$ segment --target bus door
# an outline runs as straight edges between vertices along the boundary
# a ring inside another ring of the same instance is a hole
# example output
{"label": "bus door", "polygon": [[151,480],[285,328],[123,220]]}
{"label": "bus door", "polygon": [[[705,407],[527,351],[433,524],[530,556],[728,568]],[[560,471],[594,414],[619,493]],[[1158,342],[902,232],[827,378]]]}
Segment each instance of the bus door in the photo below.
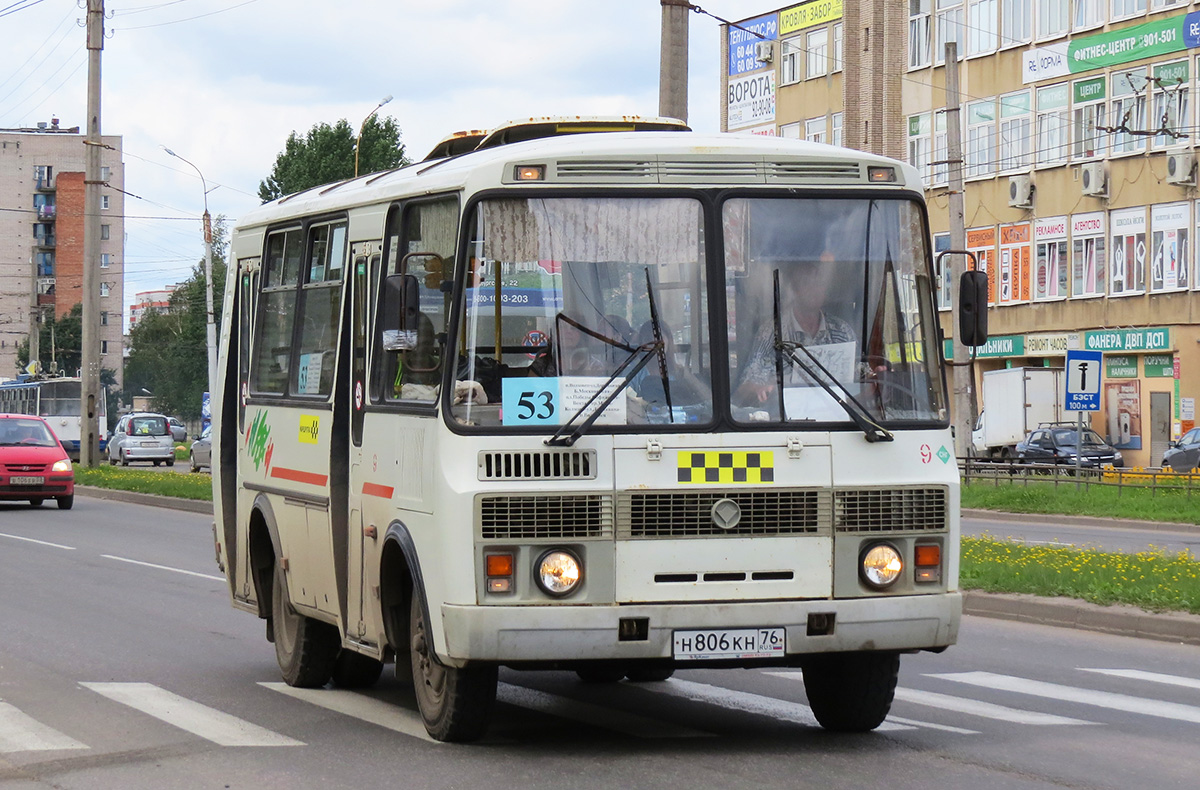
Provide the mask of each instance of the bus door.
{"label": "bus door", "polygon": [[350,446],[348,554],[348,570],[346,631],[352,637],[362,637],[367,632],[363,614],[364,604],[370,594],[364,579],[364,565],[368,554],[363,544],[376,542],[382,537],[380,525],[366,520],[363,513],[363,496],[370,491],[368,477],[364,472],[363,437],[367,403],[369,343],[374,286],[378,279],[382,248],[382,242],[356,242],[351,249],[351,266],[348,287],[349,308],[348,327],[350,361],[349,370]]}
{"label": "bus door", "polygon": [[[248,436],[247,409],[251,383],[251,353],[253,346],[260,283],[261,257],[248,257],[238,259],[237,323],[231,343],[230,353],[236,348],[237,362],[238,417],[236,434],[222,426],[222,456],[225,452],[223,445],[232,441],[239,450],[249,443],[242,438]],[[243,536],[237,540],[236,525],[248,523],[243,513],[240,518],[236,512],[232,521],[225,521],[225,546],[227,551],[236,550],[237,556],[231,559],[231,572],[235,599],[248,602],[254,600],[255,593],[249,560],[249,541]],[[219,459],[213,461],[212,474],[222,476],[223,486],[228,485],[227,491],[236,492],[236,476]],[[234,507],[248,507],[250,500],[235,495]]]}

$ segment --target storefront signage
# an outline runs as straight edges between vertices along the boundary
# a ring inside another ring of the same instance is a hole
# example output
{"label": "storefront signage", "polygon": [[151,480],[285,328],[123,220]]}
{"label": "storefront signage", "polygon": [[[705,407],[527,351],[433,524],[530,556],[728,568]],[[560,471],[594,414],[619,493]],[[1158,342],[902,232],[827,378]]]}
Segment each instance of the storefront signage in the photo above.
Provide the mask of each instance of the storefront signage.
{"label": "storefront signage", "polygon": [[1123,352],[1136,352],[1170,350],[1169,327],[1156,328],[1117,330],[1103,330],[1086,332],[1084,346],[1088,350]]}
{"label": "storefront signage", "polygon": [[1024,337],[1024,352],[1026,356],[1063,356],[1070,350],[1080,350],[1080,335],[1076,333],[1064,333],[1029,334]]}
{"label": "storefront signage", "polygon": [[756,42],[764,40],[777,40],[778,25],[776,15],[773,13],[733,25],[728,27],[728,72],[729,76],[738,76],[744,73],[767,67],[769,63],[758,61],[756,57]]}
{"label": "storefront signage", "polygon": [[727,100],[727,129],[732,129],[763,124],[775,120],[775,71],[770,71],[729,80]]}
{"label": "storefront signage", "polygon": [[786,35],[801,30],[841,19],[843,15],[843,0],[811,0],[811,1],[780,11],[779,30],[781,35]]}
{"label": "storefront signage", "polygon": [[1138,374],[1137,357],[1129,355],[1107,355],[1105,358],[1105,377],[1110,379],[1137,378]]}
{"label": "storefront signage", "polygon": [[1175,370],[1174,357],[1171,355],[1152,355],[1148,354],[1144,358],[1143,364],[1144,368],[1145,376],[1149,378],[1175,378]]}
{"label": "storefront signage", "polygon": [[[1025,356],[1025,335],[1010,335],[1008,336],[992,336],[985,344],[974,349],[974,354],[977,358],[1000,357],[1018,357]],[[953,359],[953,342],[950,338],[944,341],[944,353],[947,359]],[[972,349],[968,349],[969,354]]]}
{"label": "storefront signage", "polygon": [[1022,82],[1028,83],[1130,62],[1192,48],[1200,47],[1200,12],[1192,12],[1117,30],[1074,39],[1067,43],[1029,49],[1023,53]]}

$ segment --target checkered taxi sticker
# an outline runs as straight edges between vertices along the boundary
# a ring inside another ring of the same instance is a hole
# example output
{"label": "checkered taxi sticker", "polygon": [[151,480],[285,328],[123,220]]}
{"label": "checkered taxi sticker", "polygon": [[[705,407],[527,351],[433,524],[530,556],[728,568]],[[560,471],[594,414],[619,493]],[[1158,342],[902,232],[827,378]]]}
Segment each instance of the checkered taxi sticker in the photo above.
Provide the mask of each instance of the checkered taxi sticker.
{"label": "checkered taxi sticker", "polygon": [[678,481],[683,484],[733,484],[737,483],[752,484],[769,484],[774,482],[773,451],[679,451],[677,455]]}

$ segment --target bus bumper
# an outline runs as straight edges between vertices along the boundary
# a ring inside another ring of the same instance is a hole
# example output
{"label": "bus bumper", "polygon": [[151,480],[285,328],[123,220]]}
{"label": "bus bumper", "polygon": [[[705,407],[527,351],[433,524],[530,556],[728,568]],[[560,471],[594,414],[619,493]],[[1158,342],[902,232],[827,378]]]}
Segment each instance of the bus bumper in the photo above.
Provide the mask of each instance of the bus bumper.
{"label": "bus bumper", "polygon": [[[781,626],[785,628],[787,656],[827,652],[937,649],[955,644],[962,611],[962,594],[956,593],[853,599],[767,602],[577,606],[441,606],[447,655],[451,663],[466,661],[521,662],[672,659],[674,630],[724,629]],[[619,621],[629,618],[648,618],[648,638],[640,641],[623,641],[618,638]],[[834,625],[830,634],[808,635],[809,614],[834,615]]]}

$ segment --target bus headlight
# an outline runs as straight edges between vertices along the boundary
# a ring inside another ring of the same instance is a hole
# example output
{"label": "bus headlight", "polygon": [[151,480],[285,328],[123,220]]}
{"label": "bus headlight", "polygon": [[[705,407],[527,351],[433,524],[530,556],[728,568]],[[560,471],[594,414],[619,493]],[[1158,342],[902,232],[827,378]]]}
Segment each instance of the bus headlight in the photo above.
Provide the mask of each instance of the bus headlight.
{"label": "bus headlight", "polygon": [[878,543],[870,546],[862,553],[860,573],[864,581],[870,586],[877,589],[883,589],[894,583],[899,577],[903,569],[903,562],[899,553],[895,547],[886,543]]}
{"label": "bus headlight", "polygon": [[534,575],[538,587],[548,595],[556,597],[564,597],[574,592],[582,580],[583,573],[581,562],[572,552],[562,549],[552,549],[542,554],[535,564]]}

